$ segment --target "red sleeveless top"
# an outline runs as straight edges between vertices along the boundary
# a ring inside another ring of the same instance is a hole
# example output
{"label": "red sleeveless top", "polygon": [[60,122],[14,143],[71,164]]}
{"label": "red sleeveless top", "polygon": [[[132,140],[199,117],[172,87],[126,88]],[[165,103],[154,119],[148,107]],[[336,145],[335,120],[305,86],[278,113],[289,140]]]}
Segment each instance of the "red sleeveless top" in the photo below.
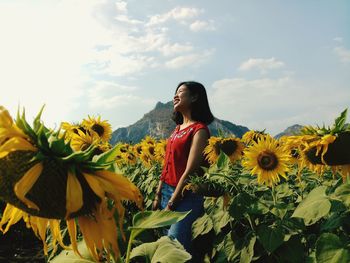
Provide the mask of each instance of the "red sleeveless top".
{"label": "red sleeveless top", "polygon": [[196,132],[201,129],[205,129],[208,134],[208,138],[210,137],[210,133],[208,127],[204,124],[200,122],[197,122],[192,124],[181,130],[180,129],[180,125],[177,125],[174,131],[171,135],[167,141],[166,151],[165,156],[165,162],[161,176],[160,180],[172,186],[176,187],[182,175],[186,168],[188,158],[193,137]]}

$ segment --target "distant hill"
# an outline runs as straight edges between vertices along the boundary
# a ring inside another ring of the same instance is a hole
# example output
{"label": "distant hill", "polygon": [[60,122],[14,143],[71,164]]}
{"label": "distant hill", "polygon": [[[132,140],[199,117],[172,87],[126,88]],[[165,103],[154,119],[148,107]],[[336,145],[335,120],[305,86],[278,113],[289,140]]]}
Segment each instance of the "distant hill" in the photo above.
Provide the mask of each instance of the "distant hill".
{"label": "distant hill", "polygon": [[301,130],[303,127],[302,125],[296,124],[294,125],[293,125],[287,128],[282,132],[276,135],[275,138],[279,138],[283,136],[287,136],[299,134]]}
{"label": "distant hill", "polygon": [[[157,139],[162,139],[167,138],[176,126],[174,122],[171,118],[173,110],[173,104],[171,101],[166,103],[158,102],[153,110],[147,113],[139,120],[135,123],[127,127],[119,128],[112,133],[112,137],[110,143],[114,145],[118,142],[139,143],[147,134]],[[216,119],[208,126],[212,136],[217,136],[220,130],[224,135],[232,134],[238,137],[242,137],[243,134],[249,130],[248,128],[243,126],[237,125],[225,120]]]}

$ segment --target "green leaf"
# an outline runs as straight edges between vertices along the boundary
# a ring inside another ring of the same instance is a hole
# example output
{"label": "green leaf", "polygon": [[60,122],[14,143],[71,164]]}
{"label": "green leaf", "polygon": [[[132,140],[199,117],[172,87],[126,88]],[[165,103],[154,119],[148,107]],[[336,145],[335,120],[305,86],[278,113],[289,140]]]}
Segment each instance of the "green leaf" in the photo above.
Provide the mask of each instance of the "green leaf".
{"label": "green leaf", "polygon": [[213,222],[211,218],[206,214],[205,214],[192,223],[192,235],[193,239],[194,239],[200,235],[203,235],[209,233],[213,228]]}
{"label": "green leaf", "polygon": [[284,240],[284,235],[281,227],[279,226],[272,226],[260,225],[258,228],[257,235],[261,243],[265,249],[266,250],[271,253],[272,252],[282,244]]}
{"label": "green leaf", "polygon": [[133,218],[133,225],[128,228],[133,231],[142,232],[143,230],[150,229],[158,228],[168,226],[180,221],[186,217],[190,212],[191,211],[185,212],[178,212],[170,211],[159,210],[155,211],[150,211],[138,212]]}
{"label": "green leaf", "polygon": [[350,253],[349,249],[345,248],[344,244],[341,241],[335,234],[327,233],[323,233],[319,238],[316,243],[316,258],[318,263],[346,263],[350,261]]}
{"label": "green leaf", "polygon": [[235,220],[242,218],[245,212],[246,213],[248,211],[249,207],[253,202],[254,201],[252,197],[246,193],[243,192],[236,195],[233,199],[229,209],[229,213]]}
{"label": "green leaf", "polygon": [[342,130],[343,130],[346,120],[347,116],[347,109],[345,109],[340,115],[340,116],[335,119],[335,122],[334,127],[338,132]]}
{"label": "green leaf", "polygon": [[346,183],[341,185],[337,188],[336,189],[334,193],[334,196],[344,202],[344,204],[348,207],[350,207],[350,183]]}
{"label": "green leaf", "polygon": [[252,236],[248,243],[248,245],[246,246],[241,250],[240,263],[247,263],[251,262],[254,255],[254,247],[256,240],[256,236]]}
{"label": "green leaf", "polygon": [[291,206],[293,204],[282,203],[278,203],[269,211],[277,217],[281,219],[283,219],[287,212]]}
{"label": "green leaf", "polygon": [[216,234],[218,234],[220,233],[222,228],[226,226],[230,221],[230,216],[227,210],[221,210],[217,212],[212,216],[213,224],[213,226]]}
{"label": "green leaf", "polygon": [[302,238],[296,235],[291,237],[288,241],[283,243],[277,250],[275,253],[279,258],[278,262],[295,263],[305,262],[305,256],[306,252],[303,245]]}
{"label": "green leaf", "polygon": [[185,250],[181,244],[176,240],[171,240],[168,236],[163,236],[155,242],[145,243],[133,249],[131,253],[131,258],[140,256],[148,258],[148,262],[155,263],[160,262],[175,263],[179,263],[186,262],[191,259],[191,255],[187,252]]}
{"label": "green leaf", "polygon": [[37,132],[42,124],[40,122],[42,113],[44,109],[45,105],[45,103],[41,108],[39,112],[35,118],[33,122],[33,128],[35,132]]}
{"label": "green leaf", "polygon": [[83,258],[82,258],[74,253],[73,250],[64,250],[58,255],[51,260],[50,263],[94,263],[95,261],[91,256],[86,245],[84,241],[82,241],[78,243],[78,249]]}
{"label": "green leaf", "polygon": [[114,146],[113,148],[108,151],[103,153],[99,155],[97,155],[93,157],[93,161],[99,164],[103,163],[109,163],[114,162],[116,157],[120,152],[121,144]]}
{"label": "green leaf", "polygon": [[221,150],[216,165],[219,170],[228,170],[229,165],[230,161],[229,157]]}
{"label": "green leaf", "polygon": [[298,217],[304,220],[305,225],[312,225],[320,219],[328,214],[331,208],[331,204],[328,197],[325,193],[327,187],[323,186],[319,186],[311,191],[308,195],[298,206],[293,213],[292,217]]}

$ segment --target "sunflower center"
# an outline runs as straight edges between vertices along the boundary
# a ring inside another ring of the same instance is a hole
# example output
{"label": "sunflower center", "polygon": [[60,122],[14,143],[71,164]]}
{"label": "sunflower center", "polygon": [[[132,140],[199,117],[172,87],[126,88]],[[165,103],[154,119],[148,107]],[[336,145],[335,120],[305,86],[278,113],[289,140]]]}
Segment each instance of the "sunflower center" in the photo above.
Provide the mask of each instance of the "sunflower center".
{"label": "sunflower center", "polygon": [[93,127],[92,125],[91,129],[96,132],[99,136],[102,136],[104,134],[104,130],[103,126],[102,126],[98,124],[93,124]]}
{"label": "sunflower center", "polygon": [[274,170],[277,166],[278,165],[278,161],[277,157],[273,152],[267,151],[262,151],[258,156],[257,160],[259,165],[262,169],[270,171],[270,170]]}
{"label": "sunflower center", "polygon": [[233,154],[237,149],[237,145],[238,146],[236,141],[232,140],[226,140],[228,141],[224,141],[221,145],[221,149],[225,154],[229,156]]}

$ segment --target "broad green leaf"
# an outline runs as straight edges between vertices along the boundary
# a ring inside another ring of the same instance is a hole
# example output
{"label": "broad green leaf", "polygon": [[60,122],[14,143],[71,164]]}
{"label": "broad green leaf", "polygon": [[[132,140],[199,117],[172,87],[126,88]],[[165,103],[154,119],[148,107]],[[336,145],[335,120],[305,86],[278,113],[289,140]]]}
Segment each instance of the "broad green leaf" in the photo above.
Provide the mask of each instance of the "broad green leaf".
{"label": "broad green leaf", "polygon": [[345,244],[341,242],[341,241],[335,234],[327,233],[323,233],[319,238],[316,243],[316,258],[318,263],[346,263],[350,261],[350,253],[349,249],[345,248]]}
{"label": "broad green leaf", "polygon": [[169,237],[165,236],[159,239],[155,242],[149,243],[145,243],[133,249],[131,253],[131,258],[140,256],[148,258],[148,262],[155,263],[159,262],[176,263],[180,263],[185,262],[191,259],[191,256],[183,247],[177,240],[171,240]]}
{"label": "broad green leaf", "polygon": [[237,251],[234,243],[231,236],[232,234],[230,231],[224,238],[222,242],[217,246],[217,250],[221,252],[225,255],[226,259],[222,262],[232,262],[234,258],[235,258],[239,255],[240,251],[239,250]]}
{"label": "broad green leaf", "polygon": [[278,262],[295,263],[305,262],[305,254],[306,252],[303,245],[301,237],[297,235],[291,237],[288,241],[284,242],[275,252],[275,253],[279,259]]}
{"label": "broad green leaf", "polygon": [[239,219],[246,213],[249,208],[249,207],[253,202],[254,201],[253,198],[246,193],[242,192],[244,193],[240,193],[234,197],[230,206],[229,210],[229,214],[235,219]]}
{"label": "broad green leaf", "polygon": [[48,262],[53,263],[94,263],[95,261],[91,256],[88,250],[84,241],[82,241],[78,243],[78,249],[83,258],[82,259],[79,255],[75,254],[73,250],[64,250],[58,255]]}
{"label": "broad green leaf", "polygon": [[298,217],[304,220],[305,225],[312,225],[320,219],[328,214],[330,210],[331,206],[329,199],[325,194],[326,188],[325,186],[319,186],[311,191],[305,199],[301,202],[293,213],[292,217]]}
{"label": "broad green leaf", "polygon": [[346,183],[341,185],[337,188],[336,189],[334,193],[334,196],[344,202],[344,204],[348,207],[350,207],[350,183]]}
{"label": "broad green leaf", "polygon": [[247,245],[241,250],[240,263],[247,263],[251,262],[254,255],[254,247],[256,240],[256,236],[252,236]]}
{"label": "broad green leaf", "polygon": [[344,127],[346,121],[347,115],[347,109],[345,109],[340,115],[340,116],[335,119],[334,127],[336,130],[337,131],[341,131]]}
{"label": "broad green leaf", "polygon": [[159,210],[155,211],[150,211],[138,212],[133,218],[133,225],[128,228],[134,232],[134,237],[146,229],[151,229],[163,227],[174,224],[175,223],[180,221],[187,216],[190,212],[178,212],[170,211]]}
{"label": "broad green leaf", "polygon": [[212,230],[213,228],[213,222],[211,218],[206,214],[204,214],[204,215],[196,220],[192,225],[192,235],[193,239],[194,239],[200,235],[202,235],[206,234]]}
{"label": "broad green leaf", "polygon": [[257,235],[260,241],[263,246],[268,252],[272,252],[282,244],[284,240],[284,235],[282,231],[282,228],[278,226],[272,226],[260,225],[258,228]]}
{"label": "broad green leaf", "polygon": [[229,211],[224,210],[220,210],[212,216],[213,224],[214,229],[216,234],[218,234],[220,233],[222,228],[226,226],[230,221],[230,216],[228,212]]}

